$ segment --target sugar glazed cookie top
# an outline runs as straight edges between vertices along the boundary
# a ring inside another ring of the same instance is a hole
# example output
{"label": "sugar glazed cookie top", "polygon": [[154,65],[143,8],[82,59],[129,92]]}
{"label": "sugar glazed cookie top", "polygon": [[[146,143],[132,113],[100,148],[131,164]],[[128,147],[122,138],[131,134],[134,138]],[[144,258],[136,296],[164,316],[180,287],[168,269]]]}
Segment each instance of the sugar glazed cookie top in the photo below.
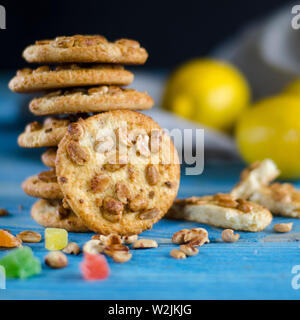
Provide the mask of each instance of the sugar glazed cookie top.
{"label": "sugar glazed cookie top", "polygon": [[68,132],[59,145],[56,164],[58,180],[66,199],[73,210],[91,230],[103,234],[108,234],[114,232],[124,235],[137,234],[149,228],[165,214],[171,205],[177,193],[179,185],[180,171],[178,155],[169,136],[150,118],[142,114],[131,111],[110,111],[78,122],[69,126]]}
{"label": "sugar glazed cookie top", "polygon": [[127,39],[120,39],[110,43],[105,37],[98,35],[75,35],[73,36],[64,36],[58,37],[52,40],[44,40],[36,41],[35,45],[31,45],[24,50],[23,56],[27,62],[40,63],[63,63],[78,62],[87,63],[91,62],[96,63],[111,63],[134,64],[144,64],[148,57],[148,54],[146,50],[140,46],[138,41]]}

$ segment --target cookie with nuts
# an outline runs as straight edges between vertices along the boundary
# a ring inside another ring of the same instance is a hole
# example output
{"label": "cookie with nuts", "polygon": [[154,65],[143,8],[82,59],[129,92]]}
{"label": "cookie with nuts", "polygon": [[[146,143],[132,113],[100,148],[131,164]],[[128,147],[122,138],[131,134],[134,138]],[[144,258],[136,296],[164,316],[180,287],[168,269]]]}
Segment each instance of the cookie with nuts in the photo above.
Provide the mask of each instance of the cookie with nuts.
{"label": "cookie with nuts", "polygon": [[43,91],[53,89],[72,87],[92,86],[103,85],[129,85],[133,80],[133,74],[122,67],[118,65],[89,65],[91,66],[84,65],[82,66],[74,64],[70,65],[63,65],[52,68],[48,66],[42,66],[33,70],[28,68],[17,71],[16,75],[9,83],[9,87],[12,91],[20,93],[26,93]]}
{"label": "cookie with nuts", "polygon": [[80,218],[76,216],[72,210],[64,208],[61,201],[54,200],[52,201],[41,199],[34,204],[31,209],[31,215],[34,220],[39,224],[47,228],[61,228],[66,230],[70,232],[89,232],[89,230],[84,224]]}
{"label": "cookie with nuts", "polygon": [[18,136],[18,142],[19,146],[25,148],[48,147],[53,147],[57,146],[60,141],[66,133],[70,120],[68,119],[57,119],[53,117],[48,117],[42,123],[35,121],[27,125],[24,132]]}
{"label": "cookie with nuts", "polygon": [[123,235],[129,235],[138,234],[148,229],[163,217],[173,202],[179,188],[180,171],[178,155],[170,138],[151,118],[137,112],[125,110],[119,110],[102,113],[70,125],[67,133],[59,145],[57,154],[56,167],[59,184],[72,209],[92,231],[106,235],[114,232]]}
{"label": "cookie with nuts", "polygon": [[243,199],[237,199],[228,194],[217,194],[214,196],[195,197],[178,200],[176,200],[167,215],[168,218],[175,219],[179,219],[198,222],[224,228],[255,232],[263,230],[272,222],[272,215],[269,210],[259,204],[247,201]]}
{"label": "cookie with nuts", "polygon": [[138,41],[127,39],[120,39],[110,43],[106,38],[100,35],[75,35],[73,36],[61,36],[51,40],[42,40],[38,41],[33,45],[31,45],[24,50],[23,55],[27,62],[34,63],[100,63],[134,64],[144,64],[148,57],[148,54],[146,50],[140,46]]}
{"label": "cookie with nuts", "polygon": [[280,173],[275,163],[270,159],[266,159],[262,161],[257,161],[241,172],[240,180],[236,186],[232,189],[231,194],[233,197],[238,198],[248,199],[254,192],[264,186],[266,186],[272,181],[279,176]]}
{"label": "cookie with nuts", "polygon": [[77,88],[69,90],[60,90],[51,92],[44,96],[33,99],[30,103],[30,109],[34,114],[39,115],[62,114],[69,113],[92,112],[98,112],[121,109],[136,110],[143,110],[150,109],[154,104],[153,100],[146,92],[142,92],[132,89],[127,89],[114,86],[98,86],[100,87],[82,88]]}
{"label": "cookie with nuts", "polygon": [[22,183],[22,187],[25,193],[30,196],[45,199],[63,199],[63,194],[59,185],[57,181],[55,170],[48,170],[50,171],[45,171],[38,174],[39,175],[32,176],[28,178]]}
{"label": "cookie with nuts", "polygon": [[300,190],[296,189],[292,184],[286,183],[280,183],[276,182],[268,186],[261,188],[257,190],[251,195],[250,200],[264,206],[270,210],[274,215],[286,216],[287,217],[300,218]]}
{"label": "cookie with nuts", "polygon": [[49,148],[41,155],[41,159],[45,166],[52,168],[55,168],[55,162],[56,158],[57,148]]}

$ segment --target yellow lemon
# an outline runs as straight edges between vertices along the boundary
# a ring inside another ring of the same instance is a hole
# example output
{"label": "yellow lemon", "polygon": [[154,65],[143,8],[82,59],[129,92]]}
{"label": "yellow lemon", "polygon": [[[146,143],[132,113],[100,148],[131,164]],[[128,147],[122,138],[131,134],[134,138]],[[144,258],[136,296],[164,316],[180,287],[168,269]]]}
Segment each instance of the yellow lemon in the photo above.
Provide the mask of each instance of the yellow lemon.
{"label": "yellow lemon", "polygon": [[273,159],[281,171],[281,177],[286,178],[300,178],[300,98],[292,95],[280,95],[261,100],[242,114],[237,123],[236,130],[236,141],[241,154],[248,163],[267,158]]}
{"label": "yellow lemon", "polygon": [[296,95],[300,96],[300,79],[298,79],[296,80],[291,83],[284,89],[282,93],[285,94]]}
{"label": "yellow lemon", "polygon": [[168,81],[163,101],[163,107],[174,112],[179,115],[192,120],[197,121],[205,125],[221,130],[226,130],[231,129],[242,110],[246,108],[249,103],[250,95],[249,87],[244,77],[238,70],[228,63],[221,61],[210,59],[195,59],[181,66],[173,73]]}

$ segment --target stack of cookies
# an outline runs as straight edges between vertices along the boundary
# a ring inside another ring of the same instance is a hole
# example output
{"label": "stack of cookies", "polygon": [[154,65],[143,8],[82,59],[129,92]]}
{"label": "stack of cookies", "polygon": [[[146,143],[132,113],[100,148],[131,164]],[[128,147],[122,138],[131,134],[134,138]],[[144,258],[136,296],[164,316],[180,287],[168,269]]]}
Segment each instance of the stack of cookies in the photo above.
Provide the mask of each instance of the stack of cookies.
{"label": "stack of cookies", "polygon": [[124,235],[137,234],[152,227],[168,210],[177,194],[180,174],[178,156],[170,138],[151,118],[135,111],[148,109],[153,106],[153,100],[147,93],[121,87],[129,85],[135,76],[121,65],[126,64],[144,64],[149,54],[137,41],[126,39],[110,42],[102,36],[77,36],[59,37],[53,40],[38,41],[24,50],[23,56],[28,63],[47,64],[33,70],[28,68],[19,71],[9,84],[11,91],[22,93],[42,92],[43,94],[33,99],[29,106],[30,111],[37,116],[46,116],[42,123],[36,121],[27,125],[24,133],[19,136],[18,142],[21,147],[27,148],[48,147],[40,158],[49,170],[28,178],[22,185],[24,191],[29,195],[41,199],[34,204],[31,212],[34,220],[45,227],[60,227],[72,232],[85,232],[91,230],[101,234],[109,234],[114,232]]}

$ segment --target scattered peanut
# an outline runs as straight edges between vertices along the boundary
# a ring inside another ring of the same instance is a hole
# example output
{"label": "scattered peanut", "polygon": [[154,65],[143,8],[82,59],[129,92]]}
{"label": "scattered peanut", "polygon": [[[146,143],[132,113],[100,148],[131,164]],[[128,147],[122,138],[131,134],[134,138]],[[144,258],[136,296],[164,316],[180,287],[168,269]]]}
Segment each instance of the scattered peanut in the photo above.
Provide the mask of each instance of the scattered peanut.
{"label": "scattered peanut", "polygon": [[70,242],[63,250],[64,253],[78,255],[80,252],[80,248],[77,243],[73,242]]}
{"label": "scattered peanut", "polygon": [[138,240],[138,236],[137,235],[134,235],[130,236],[123,236],[122,239],[125,244],[129,245],[133,243],[137,240]]}
{"label": "scattered peanut", "polygon": [[40,242],[42,237],[40,233],[33,231],[23,231],[17,235],[17,238],[21,239],[23,243],[36,243]]}
{"label": "scattered peanut", "polygon": [[183,252],[177,249],[172,249],[174,250],[171,250],[170,254],[173,258],[178,259],[184,259],[186,258],[186,254]]}
{"label": "scattered peanut", "polygon": [[193,256],[198,254],[199,252],[199,250],[197,248],[190,244],[184,244],[180,246],[180,251],[181,251],[187,256]]}
{"label": "scattered peanut", "polygon": [[113,253],[112,257],[115,262],[122,263],[128,262],[132,257],[132,254],[128,252],[122,251],[117,251]]}
{"label": "scattered peanut", "polygon": [[53,251],[48,254],[47,254],[45,258],[45,262],[49,267],[57,269],[59,268],[63,268],[67,266],[68,262],[67,256],[63,253],[59,251]]}
{"label": "scattered peanut", "polygon": [[83,252],[93,254],[98,254],[103,252],[104,248],[104,247],[101,241],[99,240],[90,240],[84,244],[83,248]]}
{"label": "scattered peanut", "polygon": [[291,231],[292,229],[293,223],[281,223],[279,224],[275,224],[274,227],[274,231],[281,233],[286,233]]}
{"label": "scattered peanut", "polygon": [[141,249],[152,248],[156,248],[158,247],[158,243],[154,240],[148,239],[139,239],[134,242],[132,246],[133,249]]}
{"label": "scattered peanut", "polygon": [[8,215],[8,211],[6,209],[2,208],[0,208],[0,216],[7,216]]}
{"label": "scattered peanut", "polygon": [[230,243],[238,241],[238,240],[240,236],[238,233],[234,234],[234,231],[231,229],[227,229],[223,230],[223,231],[221,235],[223,241],[226,242]]}

